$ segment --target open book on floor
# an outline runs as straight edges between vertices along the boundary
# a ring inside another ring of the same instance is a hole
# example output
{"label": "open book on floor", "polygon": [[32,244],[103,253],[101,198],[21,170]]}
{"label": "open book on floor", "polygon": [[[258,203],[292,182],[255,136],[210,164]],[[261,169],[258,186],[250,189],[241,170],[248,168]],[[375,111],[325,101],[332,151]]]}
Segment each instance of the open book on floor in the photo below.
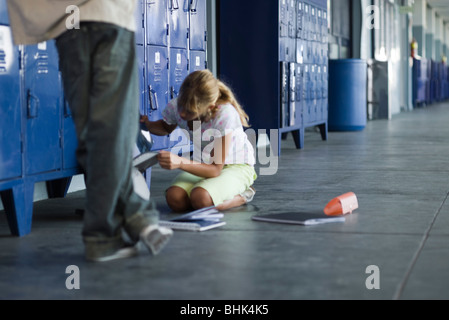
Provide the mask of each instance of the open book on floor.
{"label": "open book on floor", "polygon": [[204,231],[222,226],[227,223],[221,220],[224,215],[220,212],[214,207],[208,207],[191,212],[177,217],[169,220],[160,220],[158,225],[164,226],[170,228],[174,230],[197,231]]}
{"label": "open book on floor", "polygon": [[252,220],[257,221],[276,223],[287,224],[306,225],[314,225],[326,223],[341,222],[345,222],[345,217],[339,216],[328,216],[323,213],[287,212],[282,213],[277,213],[262,215],[258,215],[252,216]]}

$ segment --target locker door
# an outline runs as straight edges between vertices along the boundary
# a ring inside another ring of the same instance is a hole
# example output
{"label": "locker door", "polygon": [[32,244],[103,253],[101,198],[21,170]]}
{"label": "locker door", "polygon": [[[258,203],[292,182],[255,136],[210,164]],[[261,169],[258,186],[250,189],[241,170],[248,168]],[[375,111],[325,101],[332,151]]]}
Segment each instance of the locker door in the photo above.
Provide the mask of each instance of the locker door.
{"label": "locker door", "polygon": [[206,40],[207,36],[206,27],[206,0],[187,0],[191,2],[190,3],[189,13],[190,19],[190,49],[193,50],[206,51]]}
{"label": "locker door", "polygon": [[[184,49],[173,49],[173,47],[170,51],[170,65],[169,70],[170,78],[170,100],[175,98],[179,95],[179,91],[184,80],[188,74],[188,51]],[[180,133],[178,128],[178,130],[172,133],[172,137],[170,143],[170,148],[176,145],[180,146],[187,143],[186,139],[182,140],[179,139],[184,136]]]}
{"label": "locker door", "polygon": [[316,118],[318,121],[323,120],[322,101],[323,101],[322,94],[322,88],[323,84],[322,77],[322,67],[318,65],[316,68],[316,102],[317,100]]}
{"label": "locker door", "polygon": [[25,140],[26,151],[25,170],[27,174],[32,174],[51,171],[61,168],[62,160],[62,155],[60,141],[61,114],[60,101],[60,87],[57,52],[53,40],[35,45],[24,47],[24,92],[25,96],[24,103],[24,113],[26,116],[26,142]]}
{"label": "locker door", "polygon": [[189,11],[189,0],[168,0],[168,8],[169,30],[169,35],[170,47],[188,49],[188,33]]}
{"label": "locker door", "polygon": [[310,69],[308,64],[305,64],[303,70],[303,99],[304,97],[303,106],[303,113],[304,123],[308,124],[309,123],[311,122],[311,117],[310,113],[311,113],[310,107],[311,109],[310,85],[311,87]]}
{"label": "locker door", "polygon": [[303,39],[307,40],[311,40],[310,35],[310,19],[311,21],[310,14],[310,4],[309,4],[305,2],[303,4]]}
{"label": "locker door", "polygon": [[136,44],[141,45],[145,44],[144,43],[145,22],[145,7],[144,0],[139,0],[137,3],[137,7],[135,13],[136,29],[135,36],[136,40]]}
{"label": "locker door", "polygon": [[310,117],[309,119],[313,122],[317,120],[317,86],[316,79],[317,69],[315,65],[311,65],[310,68],[310,79],[311,77],[310,84]]}
{"label": "locker door", "polygon": [[304,91],[303,87],[304,83],[303,76],[303,66],[300,64],[296,64],[296,119],[295,121],[296,125],[303,125],[303,108],[304,102],[303,104],[304,99],[303,94],[304,96]]}
{"label": "locker door", "polygon": [[310,16],[311,18],[309,26],[310,26],[310,31],[309,36],[311,41],[317,41],[316,29],[317,17],[317,9],[313,6],[311,6],[310,9]]}
{"label": "locker door", "polygon": [[6,0],[0,0],[0,25],[9,25],[9,20],[7,7]]}
{"label": "locker door", "polygon": [[139,87],[140,97],[139,110],[141,115],[148,115],[148,98],[145,96],[147,95],[146,74],[145,69],[146,71],[145,56],[145,51],[144,46],[137,45],[136,48],[136,52],[138,68],[139,80]]}
{"label": "locker door", "polygon": [[279,0],[279,36],[282,38],[288,37],[288,27],[289,29],[288,20],[288,7],[287,0]]}
{"label": "locker door", "polygon": [[303,3],[302,1],[298,1],[297,4],[297,17],[296,32],[296,36],[298,39],[302,39],[303,37]]}
{"label": "locker door", "polygon": [[0,181],[5,179],[22,176],[21,124],[20,95],[19,56],[19,50],[13,43],[10,28],[6,26],[0,26],[0,121]]}
{"label": "locker door", "polygon": [[328,117],[328,66],[324,64],[322,71],[323,71],[322,78],[323,83],[322,84],[322,114],[323,120],[327,121]]}
{"label": "locker door", "polygon": [[289,63],[289,117],[288,124],[289,126],[293,126],[295,125],[296,115],[296,86],[297,82],[296,77],[296,64],[294,63]]}
{"label": "locker door", "polygon": [[280,87],[280,91],[281,89],[280,96],[280,128],[288,127],[289,121],[289,64],[286,62],[280,62],[280,82],[281,80]]}
{"label": "locker door", "polygon": [[322,31],[323,17],[323,10],[319,8],[317,10],[317,23],[316,27],[317,41],[320,43],[322,43],[323,39]]}
{"label": "locker door", "polygon": [[297,5],[296,0],[288,0],[288,37],[292,38],[296,38],[297,30]]}
{"label": "locker door", "polygon": [[151,45],[168,46],[168,33],[167,4],[167,0],[160,0],[156,1],[152,0],[146,0],[146,26],[147,44]]}
{"label": "locker door", "polygon": [[188,59],[187,50],[181,49],[170,49],[170,68],[169,66],[170,73],[170,99],[173,99],[177,97],[182,83],[188,74]]}
{"label": "locker door", "polygon": [[[147,80],[147,90],[146,97],[149,101],[145,104],[148,106],[148,116],[151,121],[156,121],[162,118],[162,111],[166,106],[168,102],[168,49],[165,47],[147,46]],[[167,136],[159,137],[161,136],[152,136],[154,141],[153,150],[167,149],[169,145],[169,137]]]}
{"label": "locker door", "polygon": [[205,51],[190,51],[189,64],[189,73],[200,70],[203,70],[207,68],[206,53]]}
{"label": "locker door", "polygon": [[[62,96],[63,114],[63,169],[68,169],[77,168],[78,164],[76,156],[76,151],[78,144],[75,127],[70,109],[67,101],[64,96]],[[62,82],[61,85],[62,88]]]}

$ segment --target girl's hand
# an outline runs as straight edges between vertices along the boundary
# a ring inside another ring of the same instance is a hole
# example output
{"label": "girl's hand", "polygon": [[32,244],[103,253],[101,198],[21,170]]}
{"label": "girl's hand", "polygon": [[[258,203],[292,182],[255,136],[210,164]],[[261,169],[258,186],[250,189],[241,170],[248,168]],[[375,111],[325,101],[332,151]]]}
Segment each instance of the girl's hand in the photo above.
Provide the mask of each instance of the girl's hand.
{"label": "girl's hand", "polygon": [[182,158],[170,152],[166,151],[160,151],[158,155],[158,159],[160,166],[164,169],[171,170],[180,169],[181,167],[182,162]]}
{"label": "girl's hand", "polygon": [[150,129],[149,127],[149,123],[150,123],[149,119],[147,115],[141,115],[140,119],[140,123],[143,123],[148,130]]}

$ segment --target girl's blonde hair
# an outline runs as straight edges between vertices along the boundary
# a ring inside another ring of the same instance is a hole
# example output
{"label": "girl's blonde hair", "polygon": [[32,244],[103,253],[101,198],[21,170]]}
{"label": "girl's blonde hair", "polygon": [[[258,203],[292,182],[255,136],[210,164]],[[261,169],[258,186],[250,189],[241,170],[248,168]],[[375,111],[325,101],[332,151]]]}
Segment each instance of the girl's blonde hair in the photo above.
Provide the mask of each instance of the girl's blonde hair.
{"label": "girl's blonde hair", "polygon": [[[238,102],[230,88],[221,81],[214,77],[214,76],[208,69],[204,70],[196,71],[188,75],[181,86],[177,102],[178,102],[178,107],[188,112],[198,114],[199,116],[208,114],[212,117],[214,116],[217,110],[217,106],[228,103],[234,106],[240,116],[243,127],[249,127],[249,117]],[[214,106],[211,110],[208,108]]]}

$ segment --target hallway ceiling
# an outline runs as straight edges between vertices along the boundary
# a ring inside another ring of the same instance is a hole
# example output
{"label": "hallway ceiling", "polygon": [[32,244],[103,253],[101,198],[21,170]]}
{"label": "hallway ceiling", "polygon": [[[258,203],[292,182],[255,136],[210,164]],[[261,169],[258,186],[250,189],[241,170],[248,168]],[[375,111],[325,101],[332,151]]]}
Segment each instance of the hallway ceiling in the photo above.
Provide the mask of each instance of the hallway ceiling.
{"label": "hallway ceiling", "polygon": [[442,17],[445,22],[449,22],[449,1],[447,0],[427,0],[427,3],[434,9],[435,9],[439,16]]}

